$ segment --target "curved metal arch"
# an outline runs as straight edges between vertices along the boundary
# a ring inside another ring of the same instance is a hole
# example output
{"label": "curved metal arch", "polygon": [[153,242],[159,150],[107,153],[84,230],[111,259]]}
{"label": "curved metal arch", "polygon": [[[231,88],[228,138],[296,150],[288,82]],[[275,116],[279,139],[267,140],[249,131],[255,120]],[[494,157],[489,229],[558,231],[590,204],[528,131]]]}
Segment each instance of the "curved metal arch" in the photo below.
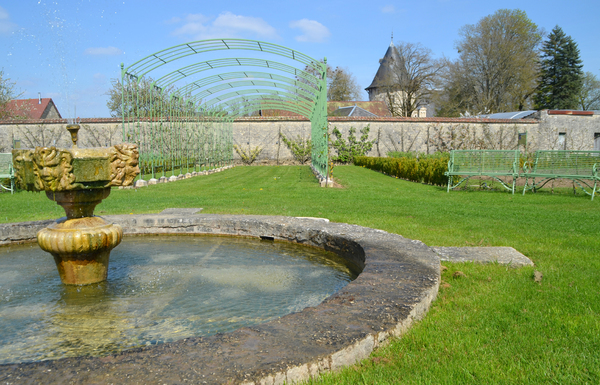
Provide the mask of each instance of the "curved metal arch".
{"label": "curved metal arch", "polygon": [[303,92],[309,93],[313,96],[311,98],[313,101],[316,96],[315,89],[310,87],[306,83],[290,78],[276,74],[265,72],[243,71],[238,72],[232,72],[210,76],[210,77],[203,78],[188,84],[185,86],[176,90],[175,93],[176,93],[182,96],[193,94],[195,91],[200,90],[214,83],[221,83],[225,81],[233,81],[241,79],[266,79],[289,84],[297,88],[301,88]]}
{"label": "curved metal arch", "polygon": [[240,80],[237,81],[219,84],[196,93],[188,94],[188,100],[195,101],[199,101],[205,98],[223,91],[246,87],[271,87],[275,89],[281,89],[298,95],[302,98],[309,102],[314,102],[313,95],[308,93],[305,91],[294,87],[279,83],[259,80]]}
{"label": "curved metal arch", "polygon": [[[259,51],[284,57],[303,64],[307,71],[286,64],[264,59],[221,59],[209,60],[172,71],[153,84],[157,89],[171,85],[180,80],[209,69],[231,66],[263,67],[275,71],[287,72],[307,83],[309,88],[314,89],[314,93],[305,87],[306,91],[314,96],[309,101],[300,97],[299,92],[291,93],[257,88],[258,96],[253,89],[224,95],[211,99],[211,105],[217,104],[226,106],[243,101],[247,103],[246,109],[256,109],[261,106],[264,110],[265,102],[269,100],[268,105],[272,105],[284,110],[292,111],[297,110],[310,119],[313,142],[312,163],[316,170],[324,177],[329,175],[326,103],[326,65],[308,56],[288,48],[269,43],[239,39],[212,39],[182,44],[155,53],[144,58],[125,68],[122,63],[121,68],[121,81],[133,79],[138,82],[147,74],[167,64],[185,57],[211,51],[226,50],[242,50]],[[149,132],[135,132],[140,128],[133,123],[131,134],[135,141],[139,138],[145,140],[145,135],[153,135],[152,126]],[[211,110],[219,120],[223,115],[215,108]],[[123,115],[123,137],[126,138],[125,125],[125,115]],[[124,95],[121,103],[125,106]],[[184,139],[181,143],[187,143]]]}
{"label": "curved metal arch", "polygon": [[[308,106],[299,104],[294,100],[285,97],[281,95],[266,95],[263,94],[259,95],[248,95],[230,99],[220,104],[223,108],[227,110],[230,115],[239,116],[239,111],[244,108],[257,110],[261,109],[260,104],[255,108],[249,107],[268,100],[276,100],[281,102],[281,109],[293,112],[308,118],[310,117],[311,111]],[[244,107],[248,105],[248,108]]]}
{"label": "curved metal arch", "polygon": [[310,116],[311,110],[306,106],[297,104],[295,100],[283,97],[280,95],[262,95],[241,96],[224,102],[219,105],[225,105],[229,107],[237,106],[243,103],[243,104],[233,116],[240,116],[241,111],[255,111],[261,109],[265,109],[261,106],[266,102],[278,102],[279,109],[291,111],[308,118]]}
{"label": "curved metal arch", "polygon": [[[318,89],[319,85],[319,79],[309,72],[290,66],[286,64],[262,59],[246,58],[219,58],[196,63],[172,71],[156,80],[153,85],[162,89],[192,75],[202,72],[227,67],[261,67],[288,73],[306,80],[313,88]],[[131,76],[135,76],[128,73],[125,73]],[[136,79],[141,79],[141,77],[136,77]]]}
{"label": "curved metal arch", "polygon": [[318,61],[302,53],[283,46],[265,42],[242,39],[209,39],[185,43],[162,50],[143,58],[124,69],[123,73],[128,72],[134,75],[141,77],[158,68],[173,61],[181,59],[185,57],[212,51],[225,50],[243,50],[258,51],[285,57],[301,63],[314,69],[318,73],[322,72],[322,67]]}
{"label": "curved metal arch", "polygon": [[307,100],[298,99],[298,95],[287,92],[272,89],[264,88],[257,88],[255,89],[245,89],[237,91],[229,92],[225,94],[217,96],[203,103],[205,105],[209,107],[221,103],[233,98],[237,98],[238,96],[259,95],[277,95],[282,96],[296,103],[300,104],[304,104],[308,106],[312,106],[311,102]]}
{"label": "curved metal arch", "polygon": [[276,100],[263,99],[258,103],[253,103],[247,104],[239,110],[237,116],[240,116],[250,112],[254,112],[260,110],[274,109],[288,111],[296,113],[299,115],[306,117],[306,112],[302,110],[291,107],[284,102],[280,102]]}

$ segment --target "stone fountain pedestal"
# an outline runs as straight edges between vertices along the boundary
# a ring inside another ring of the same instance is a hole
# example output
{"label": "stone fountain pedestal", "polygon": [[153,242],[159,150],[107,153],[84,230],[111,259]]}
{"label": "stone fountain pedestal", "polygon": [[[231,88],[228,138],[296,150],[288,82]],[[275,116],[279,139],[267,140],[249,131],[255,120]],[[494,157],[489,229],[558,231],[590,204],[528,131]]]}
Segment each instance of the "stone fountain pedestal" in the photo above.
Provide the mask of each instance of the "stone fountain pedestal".
{"label": "stone fountain pedestal", "polygon": [[139,172],[138,162],[139,156],[137,145],[123,144],[107,148],[78,149],[77,144],[78,125],[70,125],[66,127],[71,133],[73,148],[68,150],[51,147],[37,147],[33,150],[13,150],[16,184],[18,188],[31,191],[45,191],[47,197],[63,207],[67,216],[39,231],[37,237],[39,247],[53,255],[62,283],[72,285],[87,285],[107,280],[110,251],[122,241],[123,231],[121,226],[107,223],[104,219],[93,215],[95,208],[101,201],[109,196],[112,186],[130,186]]}

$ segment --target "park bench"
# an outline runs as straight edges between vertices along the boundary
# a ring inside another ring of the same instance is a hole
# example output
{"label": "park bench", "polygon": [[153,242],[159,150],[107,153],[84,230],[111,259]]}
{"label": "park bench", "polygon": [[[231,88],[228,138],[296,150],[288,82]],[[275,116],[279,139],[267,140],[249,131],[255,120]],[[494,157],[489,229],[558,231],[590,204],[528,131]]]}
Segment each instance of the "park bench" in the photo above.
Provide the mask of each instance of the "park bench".
{"label": "park bench", "polygon": [[[550,181],[556,179],[570,179],[582,189],[586,194],[591,195],[591,199],[593,200],[600,176],[598,170],[600,167],[600,151],[551,150],[540,150],[535,153],[534,163],[529,167],[525,166],[523,175],[526,179],[523,194],[528,190],[536,191],[541,188]],[[536,182],[536,178],[541,178],[540,182]],[[528,181],[532,179],[531,183]]]}
{"label": "park bench", "polygon": [[[0,186],[1,188],[9,191],[14,192],[14,171],[12,161],[12,153],[0,153]],[[8,186],[5,186],[3,182],[7,179],[10,180],[7,182]]]}
{"label": "park bench", "polygon": [[[448,163],[448,171],[444,174],[448,176],[448,192],[474,176],[486,176],[491,177],[499,181],[503,187],[514,193],[516,180],[519,175],[519,150],[452,150],[450,153],[450,159]],[[453,176],[459,176],[463,177],[458,183],[453,184]],[[506,182],[499,178],[504,176],[512,178],[512,183]]]}

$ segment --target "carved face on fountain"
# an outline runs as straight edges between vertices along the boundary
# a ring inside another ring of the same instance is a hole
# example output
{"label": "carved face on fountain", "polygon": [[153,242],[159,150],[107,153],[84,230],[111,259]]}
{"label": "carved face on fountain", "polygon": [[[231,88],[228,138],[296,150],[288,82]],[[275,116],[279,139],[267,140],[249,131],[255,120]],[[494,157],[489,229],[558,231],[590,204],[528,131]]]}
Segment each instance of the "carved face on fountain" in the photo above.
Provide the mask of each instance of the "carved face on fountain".
{"label": "carved face on fountain", "polygon": [[37,147],[33,150],[13,150],[13,160],[17,188],[30,191],[45,191],[48,198],[56,202],[65,209],[66,216],[47,228],[40,231],[37,236],[40,247],[53,255],[63,283],[80,285],[99,282],[107,279],[109,252],[119,244],[122,238],[122,230],[120,226],[106,223],[103,219],[93,215],[94,207],[109,195],[112,186],[130,186],[139,172],[138,162],[139,156],[137,145],[121,144],[106,148],[77,149],[77,137],[78,125],[70,125],[66,127],[70,131],[73,143],[73,149],[58,149],[54,147]]}

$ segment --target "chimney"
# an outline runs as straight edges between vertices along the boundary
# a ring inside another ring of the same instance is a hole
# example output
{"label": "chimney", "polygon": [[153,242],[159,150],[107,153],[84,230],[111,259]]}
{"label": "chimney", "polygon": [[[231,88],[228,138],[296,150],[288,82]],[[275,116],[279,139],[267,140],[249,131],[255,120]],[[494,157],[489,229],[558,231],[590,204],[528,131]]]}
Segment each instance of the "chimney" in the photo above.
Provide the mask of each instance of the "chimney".
{"label": "chimney", "polygon": [[38,104],[42,104],[41,92],[38,92]]}

